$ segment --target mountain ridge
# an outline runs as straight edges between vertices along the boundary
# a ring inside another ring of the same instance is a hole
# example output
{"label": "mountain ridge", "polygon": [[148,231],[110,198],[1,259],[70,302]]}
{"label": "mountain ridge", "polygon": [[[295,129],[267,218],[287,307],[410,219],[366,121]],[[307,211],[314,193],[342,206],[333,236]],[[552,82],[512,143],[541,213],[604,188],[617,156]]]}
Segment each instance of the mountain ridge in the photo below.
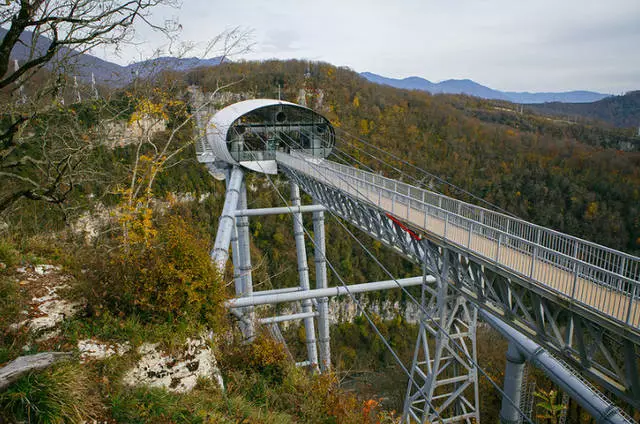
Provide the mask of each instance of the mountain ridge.
{"label": "mountain ridge", "polygon": [[532,104],[526,107],[538,114],[546,114],[569,118],[580,117],[601,121],[620,128],[638,128],[638,135],[640,135],[640,90],[632,91],[620,96],[611,96],[592,103],[569,103],[555,102],[540,104]]}
{"label": "mountain ridge", "polygon": [[[51,69],[57,61],[66,56],[71,57],[65,64],[69,71],[81,81],[90,82],[93,76],[97,83],[117,87],[125,86],[137,77],[149,78],[163,71],[187,71],[199,67],[215,66],[230,61],[224,57],[204,58],[190,57],[180,58],[169,56],[163,56],[129,64],[124,66],[86,53],[79,53],[67,48],[62,48],[56,56],[47,66]],[[418,76],[412,76],[401,79],[390,78],[369,72],[363,72],[359,74],[368,81],[397,88],[426,91],[435,94],[464,94],[486,99],[506,101],[523,104],[574,103],[591,103],[611,97],[610,95],[591,91],[572,91],[556,93],[550,92],[505,92],[493,89],[469,79],[449,79],[435,83]],[[26,32],[21,35],[22,43],[18,43],[11,53],[12,60],[25,61],[29,56],[29,45],[33,34]],[[35,51],[45,51],[52,41],[41,35],[36,42]],[[0,26],[0,38],[8,31]]]}
{"label": "mountain ridge", "polygon": [[[95,56],[87,53],[80,53],[63,46],[45,68],[52,69],[65,57],[64,65],[70,73],[77,77],[80,81],[90,82],[93,76],[98,84],[104,84],[114,87],[121,87],[133,81],[135,77],[149,77],[166,70],[185,71],[204,66],[215,66],[223,62],[228,62],[227,58],[221,57],[205,58],[162,56],[129,64],[124,66]],[[16,60],[20,63],[25,61],[29,58],[32,33],[25,30],[20,37],[21,43],[17,43],[11,53],[11,60]],[[40,36],[36,41],[34,50],[37,55],[45,52],[51,42],[49,38]],[[0,27],[0,39],[4,38],[7,32],[5,28]]]}
{"label": "mountain ridge", "polygon": [[591,91],[581,90],[562,92],[503,92],[480,84],[470,79],[449,79],[436,83],[417,76],[412,76],[401,79],[390,78],[369,72],[363,72],[359,74],[369,81],[379,84],[405,89],[413,89],[427,91],[433,94],[465,94],[486,99],[507,101],[515,103],[536,104],[552,102],[573,103],[589,103],[601,100],[611,95]]}

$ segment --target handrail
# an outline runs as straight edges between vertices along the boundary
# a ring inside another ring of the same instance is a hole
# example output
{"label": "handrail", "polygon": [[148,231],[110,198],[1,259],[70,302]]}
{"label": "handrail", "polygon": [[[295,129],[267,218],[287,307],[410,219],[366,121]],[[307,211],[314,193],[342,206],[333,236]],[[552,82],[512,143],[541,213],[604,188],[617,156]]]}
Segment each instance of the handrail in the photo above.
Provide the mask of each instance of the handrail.
{"label": "handrail", "polygon": [[[361,198],[380,208],[383,197],[390,200],[393,214],[397,203],[407,213],[406,219],[411,210],[422,212],[426,220],[428,216],[445,221],[445,232],[441,236],[448,241],[478,253],[518,274],[538,283],[555,292],[626,324],[640,328],[635,322],[639,318],[637,308],[632,315],[632,310],[640,295],[640,258],[534,224],[436,193],[351,167],[326,160],[308,159],[303,155],[294,152],[293,155],[279,154],[277,159],[282,165],[295,169],[315,178],[319,177],[326,182],[346,191],[354,191],[354,184],[368,191],[377,192],[377,203],[355,189]],[[584,300],[585,294],[575,291],[578,280],[590,282],[623,296],[627,305],[617,305],[618,311],[627,307],[626,316],[614,315],[608,310],[602,310],[601,299],[596,300],[597,307]],[[446,232],[446,225],[451,225],[468,232],[469,245],[474,234],[497,243],[496,258],[491,258],[448,236]],[[573,276],[573,286],[570,290],[561,290],[552,286],[553,281],[545,281],[535,277],[534,269],[537,262],[550,265]],[[498,257],[500,245],[526,257],[528,262],[527,271],[500,262]]]}

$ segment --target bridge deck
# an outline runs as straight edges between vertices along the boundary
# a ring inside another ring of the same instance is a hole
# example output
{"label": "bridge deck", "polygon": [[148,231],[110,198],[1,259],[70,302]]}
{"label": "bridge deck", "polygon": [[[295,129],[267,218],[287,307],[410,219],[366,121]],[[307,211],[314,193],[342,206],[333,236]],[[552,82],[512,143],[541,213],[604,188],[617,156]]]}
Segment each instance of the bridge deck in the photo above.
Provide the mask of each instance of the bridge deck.
{"label": "bridge deck", "polygon": [[560,296],[583,306],[592,311],[638,331],[640,327],[640,292],[638,278],[639,258],[550,230],[516,219],[370,173],[328,161],[307,160],[303,157],[278,154],[278,161],[283,165],[340,189],[352,196],[370,203],[436,238],[442,239],[488,261],[492,262],[508,272],[530,281]]}

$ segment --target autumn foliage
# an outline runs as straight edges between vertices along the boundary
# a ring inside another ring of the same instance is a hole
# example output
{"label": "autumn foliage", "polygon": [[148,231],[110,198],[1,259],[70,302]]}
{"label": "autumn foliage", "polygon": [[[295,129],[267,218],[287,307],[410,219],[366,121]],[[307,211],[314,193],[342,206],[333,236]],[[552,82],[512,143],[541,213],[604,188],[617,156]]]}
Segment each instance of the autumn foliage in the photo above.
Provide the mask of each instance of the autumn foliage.
{"label": "autumn foliage", "polygon": [[127,241],[121,239],[118,245],[109,253],[103,266],[92,273],[95,288],[101,290],[103,305],[117,313],[139,313],[154,320],[183,319],[207,323],[215,328],[222,323],[224,290],[220,277],[210,261],[208,243],[195,233],[192,227],[180,216],[170,215],[153,219],[151,211],[145,209],[120,220],[128,235]]}

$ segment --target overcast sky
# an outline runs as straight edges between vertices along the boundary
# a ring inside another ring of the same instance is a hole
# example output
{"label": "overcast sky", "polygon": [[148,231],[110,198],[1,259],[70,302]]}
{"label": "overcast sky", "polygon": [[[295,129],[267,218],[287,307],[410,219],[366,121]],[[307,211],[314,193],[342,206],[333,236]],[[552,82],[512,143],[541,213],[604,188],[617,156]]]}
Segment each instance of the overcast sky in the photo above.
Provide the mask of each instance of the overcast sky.
{"label": "overcast sky", "polygon": [[[183,29],[180,37],[203,45],[218,33],[231,27],[240,26],[253,30],[254,50],[243,59],[296,58],[326,61],[339,66],[347,66],[359,72],[368,71],[394,78],[420,76],[435,82],[451,78],[467,78],[496,89],[508,91],[563,91],[584,89],[616,94],[640,88],[640,0],[318,0],[314,1],[300,0],[184,0],[181,9],[157,9],[153,17],[156,22],[178,17]],[[167,44],[162,37],[140,27],[137,38],[144,43],[134,48],[125,48],[118,59],[109,54],[108,59],[124,64]]]}

